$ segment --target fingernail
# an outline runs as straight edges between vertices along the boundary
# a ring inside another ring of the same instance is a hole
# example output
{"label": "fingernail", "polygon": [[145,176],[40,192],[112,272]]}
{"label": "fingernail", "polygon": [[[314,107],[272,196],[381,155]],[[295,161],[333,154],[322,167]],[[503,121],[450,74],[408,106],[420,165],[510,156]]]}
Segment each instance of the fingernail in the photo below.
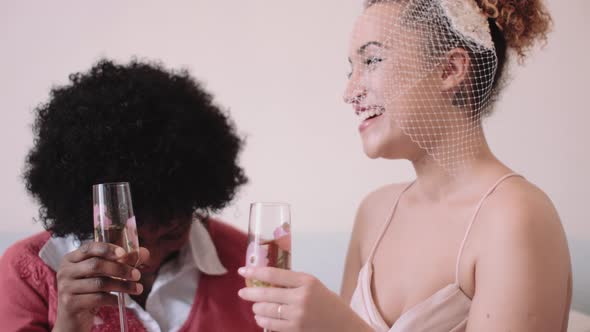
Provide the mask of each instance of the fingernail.
{"label": "fingernail", "polygon": [[143,288],[142,284],[138,284],[140,283],[136,284],[136,290],[138,294],[142,293],[143,292]]}
{"label": "fingernail", "polygon": [[126,251],[122,248],[118,247],[120,248],[115,249],[115,255],[118,257],[123,257],[126,253]]}
{"label": "fingernail", "polygon": [[238,296],[240,296],[240,298],[243,294],[243,289],[240,289],[238,292]]}
{"label": "fingernail", "polygon": [[238,269],[238,273],[241,275],[245,275],[247,271],[248,270],[244,267],[242,267]]}
{"label": "fingernail", "polygon": [[135,269],[133,269],[131,273],[132,280],[139,280],[141,276],[141,274],[139,270]]}

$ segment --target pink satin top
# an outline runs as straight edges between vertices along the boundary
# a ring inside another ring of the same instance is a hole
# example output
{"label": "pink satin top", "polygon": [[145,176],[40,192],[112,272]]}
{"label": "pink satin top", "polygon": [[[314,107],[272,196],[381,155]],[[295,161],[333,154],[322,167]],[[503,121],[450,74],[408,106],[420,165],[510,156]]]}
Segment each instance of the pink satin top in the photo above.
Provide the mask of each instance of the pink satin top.
{"label": "pink satin top", "polygon": [[402,195],[411,185],[407,186],[398,197],[378,239],[374,245],[366,262],[359,272],[358,283],[351,299],[351,307],[361,317],[377,332],[456,332],[465,331],[471,303],[471,299],[462,291],[458,281],[461,255],[472,226],[484,202],[505,179],[520,175],[511,173],[500,178],[484,195],[479,202],[467,228],[457,256],[455,274],[455,282],[444,287],[425,300],[412,307],[401,315],[392,326],[388,326],[378,311],[371,292],[371,285],[373,270],[373,260],[375,252],[394,215]]}

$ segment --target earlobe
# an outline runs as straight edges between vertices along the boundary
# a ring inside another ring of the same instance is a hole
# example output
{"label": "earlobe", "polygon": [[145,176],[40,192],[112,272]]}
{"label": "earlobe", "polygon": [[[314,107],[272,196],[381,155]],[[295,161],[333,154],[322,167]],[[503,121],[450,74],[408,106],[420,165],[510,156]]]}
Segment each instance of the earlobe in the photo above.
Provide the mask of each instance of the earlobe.
{"label": "earlobe", "polygon": [[441,73],[442,87],[443,91],[451,92],[460,88],[468,79],[468,75],[470,68],[470,57],[468,52],[462,48],[455,48],[447,53],[446,61],[443,65],[442,75]]}

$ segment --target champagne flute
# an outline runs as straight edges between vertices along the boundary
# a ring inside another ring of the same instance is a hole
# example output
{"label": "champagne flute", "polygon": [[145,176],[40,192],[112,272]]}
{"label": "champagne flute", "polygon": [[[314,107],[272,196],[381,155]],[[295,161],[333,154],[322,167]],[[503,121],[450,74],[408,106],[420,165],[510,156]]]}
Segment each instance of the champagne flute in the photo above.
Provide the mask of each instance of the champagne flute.
{"label": "champagne flute", "polygon": [[[291,229],[290,206],[285,203],[277,203],[257,202],[250,205],[249,223],[248,232],[248,246],[246,256],[246,266],[253,266],[262,267],[267,266],[285,269],[291,269]],[[257,280],[246,279],[246,285],[249,287],[273,287],[273,285]],[[263,332],[270,332],[266,328]]]}
{"label": "champagne flute", "polygon": [[[111,183],[97,184],[93,186],[94,241],[99,242],[104,242],[114,244],[121,247],[127,251],[126,261],[134,262],[136,266],[139,259],[139,245],[135,217],[133,210],[129,183],[125,182],[120,182],[116,183]],[[118,293],[118,302],[121,332],[128,332],[124,293]]]}

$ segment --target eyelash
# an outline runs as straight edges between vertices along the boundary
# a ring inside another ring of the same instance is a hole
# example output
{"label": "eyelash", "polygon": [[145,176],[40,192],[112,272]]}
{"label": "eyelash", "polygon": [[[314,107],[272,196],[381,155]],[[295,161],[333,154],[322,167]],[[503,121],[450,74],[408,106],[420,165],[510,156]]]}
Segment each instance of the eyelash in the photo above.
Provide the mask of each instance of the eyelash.
{"label": "eyelash", "polygon": [[374,65],[383,61],[383,59],[378,57],[370,57],[364,61],[364,63],[367,67],[368,66]]}
{"label": "eyelash", "polygon": [[[383,58],[375,57],[370,57],[363,61],[363,64],[368,67],[373,67],[384,60]],[[350,73],[347,73],[347,78],[350,79],[352,75],[352,72],[348,72]]]}

